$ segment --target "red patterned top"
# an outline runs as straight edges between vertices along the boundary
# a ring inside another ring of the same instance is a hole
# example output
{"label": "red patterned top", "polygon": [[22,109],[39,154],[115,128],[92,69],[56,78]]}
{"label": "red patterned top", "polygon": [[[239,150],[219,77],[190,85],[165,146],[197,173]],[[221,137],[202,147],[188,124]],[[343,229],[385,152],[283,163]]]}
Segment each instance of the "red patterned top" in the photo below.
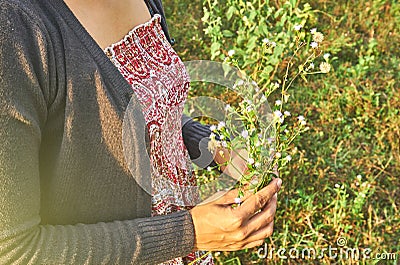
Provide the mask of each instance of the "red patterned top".
{"label": "red patterned top", "polygon": [[[152,167],[152,215],[161,215],[190,208],[199,201],[197,190],[192,188],[196,186],[196,179],[192,173],[191,164],[188,153],[183,141],[181,127],[181,117],[190,84],[189,76],[182,61],[173,49],[165,36],[161,26],[161,16],[156,14],[151,20],[132,29],[122,40],[105,49],[105,52],[127,81],[131,84],[135,94],[141,104],[150,137],[150,159]],[[175,259],[162,264],[213,264],[212,256],[199,252],[195,252],[186,257]]]}

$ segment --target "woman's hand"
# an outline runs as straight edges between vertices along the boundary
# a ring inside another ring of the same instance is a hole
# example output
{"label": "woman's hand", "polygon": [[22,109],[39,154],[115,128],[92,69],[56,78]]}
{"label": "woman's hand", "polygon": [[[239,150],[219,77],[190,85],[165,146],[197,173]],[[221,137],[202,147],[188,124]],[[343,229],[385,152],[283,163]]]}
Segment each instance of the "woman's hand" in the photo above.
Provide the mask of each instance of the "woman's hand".
{"label": "woman's hand", "polygon": [[265,238],[271,236],[273,232],[273,222],[276,210],[277,198],[277,193],[281,186],[281,180],[276,178],[266,187],[255,194],[248,191],[242,199],[242,203],[236,207],[232,207],[238,194],[238,190],[233,190],[213,201],[199,205],[190,210],[194,224],[195,234],[195,250],[205,250],[212,251],[216,250],[223,251],[232,251],[241,249],[254,247],[263,244]]}
{"label": "woman's hand", "polygon": [[247,161],[249,156],[247,151],[244,149],[230,151],[230,150],[220,147],[222,148],[217,148],[214,156],[214,160],[217,164],[222,165],[221,168],[222,172],[237,180],[238,180],[245,175],[248,169],[247,166]]}

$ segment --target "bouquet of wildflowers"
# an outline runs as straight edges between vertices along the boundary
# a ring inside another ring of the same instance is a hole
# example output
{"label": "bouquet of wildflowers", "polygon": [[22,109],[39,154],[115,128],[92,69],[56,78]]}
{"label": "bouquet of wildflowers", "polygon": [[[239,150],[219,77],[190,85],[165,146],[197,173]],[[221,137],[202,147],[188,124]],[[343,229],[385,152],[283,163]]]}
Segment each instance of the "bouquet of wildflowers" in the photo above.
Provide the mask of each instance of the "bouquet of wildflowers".
{"label": "bouquet of wildflowers", "polygon": [[[247,170],[243,173],[240,168],[236,169],[240,174],[237,185],[239,189],[238,202],[246,189],[257,191],[266,186],[277,172],[291,161],[290,145],[297,136],[308,129],[305,117],[301,115],[295,115],[285,109],[290,96],[288,89],[299,76],[306,81],[306,77],[311,74],[326,73],[330,71],[329,54],[325,54],[318,64],[317,59],[322,53],[319,47],[324,38],[323,34],[314,28],[307,32],[302,31],[302,25],[296,25],[294,29],[297,33],[295,50],[286,65],[284,76],[280,79],[272,81],[260,90],[256,82],[246,77],[241,78],[235,83],[233,88],[241,100],[236,106],[226,105],[225,110],[225,120],[220,122],[216,125],[211,126],[212,131],[208,148],[212,152],[221,152],[220,156],[224,156],[226,152],[220,150],[228,150],[231,154],[225,164],[219,166],[231,167],[235,170],[235,166],[232,161],[232,157],[240,155],[247,165]],[[264,38],[263,43],[265,52],[269,53],[278,45],[274,42]],[[234,58],[235,50],[229,50],[226,62],[237,64]],[[302,49],[306,49],[305,61],[299,62],[297,56]],[[268,104],[268,99],[275,95],[275,102],[271,108]],[[317,62],[320,70],[315,70]]]}

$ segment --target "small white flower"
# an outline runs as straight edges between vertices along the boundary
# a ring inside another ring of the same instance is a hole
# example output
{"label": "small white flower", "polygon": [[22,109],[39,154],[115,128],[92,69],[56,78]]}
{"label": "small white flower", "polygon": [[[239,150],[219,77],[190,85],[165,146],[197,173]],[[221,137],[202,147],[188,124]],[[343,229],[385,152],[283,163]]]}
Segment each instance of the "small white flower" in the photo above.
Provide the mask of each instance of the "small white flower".
{"label": "small white flower", "polygon": [[313,69],[314,69],[315,66],[314,63],[310,63],[310,68]]}
{"label": "small white flower", "polygon": [[227,111],[231,109],[231,107],[228,103],[225,107],[225,111]]}
{"label": "small white flower", "polygon": [[290,132],[288,131],[290,130],[286,129],[284,131],[286,134]]}
{"label": "small white flower", "polygon": [[211,133],[209,137],[211,140],[215,140],[216,139],[216,135],[213,133]]}
{"label": "small white flower", "polygon": [[289,155],[287,155],[285,159],[288,161],[291,161],[292,159],[293,158]]}
{"label": "small white flower", "polygon": [[267,101],[267,97],[264,95],[263,95],[260,100],[261,103],[263,103]]}
{"label": "small white flower", "polygon": [[250,158],[247,160],[248,164],[254,164],[255,162],[253,158]]}
{"label": "small white flower", "polygon": [[220,148],[221,144],[220,142],[215,139],[215,136],[212,137],[214,138],[209,137],[211,138],[209,142],[208,141],[208,145],[207,147],[210,152],[213,152],[219,148]]}
{"label": "small white flower", "polygon": [[299,117],[298,115],[298,119],[300,122],[305,120],[304,116],[300,115]]}
{"label": "small white flower", "polygon": [[244,102],[249,105],[253,104],[251,103],[253,102],[249,99],[246,99]]}
{"label": "small white flower", "polygon": [[299,123],[303,126],[307,125],[306,124],[306,121],[304,120]]}
{"label": "small white flower", "polygon": [[280,100],[276,100],[275,103],[276,106],[278,106],[282,105],[282,101]]}
{"label": "small white flower", "polygon": [[226,124],[224,124],[226,123],[222,121],[218,123],[218,125],[217,129],[220,130],[225,127]]}
{"label": "small white flower", "polygon": [[247,130],[243,130],[241,133],[241,136],[246,139],[248,138],[249,134]]}
{"label": "small white flower", "polygon": [[325,53],[323,56],[323,58],[327,60],[330,56],[330,53]]}
{"label": "small white flower", "polygon": [[295,25],[294,28],[296,31],[299,31],[303,26],[299,24],[300,25]]}
{"label": "small white flower", "polygon": [[321,43],[324,39],[324,35],[320,32],[315,32],[313,35],[313,41],[318,42],[316,43]]}
{"label": "small white flower", "polygon": [[227,146],[227,142],[226,141],[222,141],[221,143],[222,147],[226,148]]}
{"label": "small white flower", "polygon": [[253,107],[250,105],[246,107],[246,111],[249,112],[253,110]]}
{"label": "small white flower", "polygon": [[211,125],[210,128],[211,131],[214,131],[218,128],[214,125]]}
{"label": "small white flower", "polygon": [[318,47],[318,43],[313,41],[314,42],[311,42],[310,46],[315,49],[316,48]]}
{"label": "small white flower", "polygon": [[231,57],[235,54],[235,50],[231,49],[233,50],[229,50],[228,52],[228,56]]}
{"label": "small white flower", "polygon": [[284,115],[287,116],[291,116],[291,113],[288,111],[284,111]]}
{"label": "small white flower", "polygon": [[236,197],[234,200],[234,203],[237,204],[241,204],[242,200],[241,202],[241,198]]}
{"label": "small white flower", "polygon": [[280,112],[282,111],[277,110],[273,112],[275,113],[273,114],[278,118],[280,118],[284,115]]}
{"label": "small white flower", "polygon": [[251,82],[253,86],[257,87],[259,85],[254,81]]}
{"label": "small white flower", "polygon": [[207,167],[207,171],[211,172],[212,171],[212,167]]}
{"label": "small white flower", "polygon": [[242,86],[244,83],[244,81],[243,80],[239,80],[237,83],[238,86]]}
{"label": "small white flower", "polygon": [[280,86],[278,82],[276,82],[273,84],[275,88],[279,88]]}
{"label": "small white flower", "polygon": [[357,175],[356,177],[360,182],[362,178],[362,176],[361,175]]}
{"label": "small white flower", "polygon": [[331,69],[331,65],[330,64],[326,62],[322,62],[319,67],[321,72],[323,73],[327,73],[330,72]]}
{"label": "small white flower", "polygon": [[336,183],[334,186],[336,188],[340,188],[340,185]]}
{"label": "small white flower", "polygon": [[279,152],[278,151],[275,155],[276,158],[281,158],[282,154]]}
{"label": "small white flower", "polygon": [[257,141],[255,145],[257,147],[261,146],[261,142],[259,141]]}
{"label": "small white flower", "polygon": [[220,135],[219,139],[220,137],[220,140],[222,140],[226,137],[224,135]]}
{"label": "small white flower", "polygon": [[261,166],[262,165],[258,162],[257,162],[253,165],[257,168]]}
{"label": "small white flower", "polygon": [[313,28],[310,30],[311,34],[313,34],[317,32],[317,28]]}
{"label": "small white flower", "polygon": [[262,40],[263,43],[268,44],[269,43],[269,39],[265,38]]}
{"label": "small white flower", "polygon": [[276,42],[271,42],[271,45],[274,47],[276,47],[277,43],[276,45]]}

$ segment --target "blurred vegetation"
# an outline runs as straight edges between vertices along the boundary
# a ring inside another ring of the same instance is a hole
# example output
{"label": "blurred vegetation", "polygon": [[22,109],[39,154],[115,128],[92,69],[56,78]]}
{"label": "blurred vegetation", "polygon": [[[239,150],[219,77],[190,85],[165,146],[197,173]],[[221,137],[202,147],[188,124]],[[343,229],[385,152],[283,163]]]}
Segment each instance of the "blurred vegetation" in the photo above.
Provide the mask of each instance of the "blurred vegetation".
{"label": "blurred vegetation", "polygon": [[[361,260],[331,259],[327,256],[321,259],[281,259],[275,255],[261,260],[257,254],[258,248],[234,252],[214,253],[216,264],[398,264],[400,257],[400,104],[400,25],[400,5],[397,0],[323,1],[252,1],[221,0],[216,2],[207,0],[164,0],[171,35],[177,42],[174,47],[183,60],[204,59],[223,60],[231,49],[236,51],[234,56],[242,67],[262,86],[282,77],[279,69],[283,69],[288,56],[283,48],[276,54],[249,56],[258,52],[263,38],[273,38],[284,47],[289,47],[290,43],[285,43],[294,24],[302,23],[305,30],[315,27],[326,35],[323,44],[324,51],[330,53],[333,70],[326,75],[310,75],[306,81],[300,79],[293,84],[287,111],[306,116],[310,130],[297,139],[292,148],[292,161],[286,169],[280,173],[283,180],[283,188],[280,194],[274,235],[266,240],[268,247],[291,249],[338,247],[336,240],[340,237],[347,239],[347,246],[353,248],[368,248],[372,249],[371,258],[376,253],[397,253],[397,261],[370,259]],[[220,88],[196,87],[190,91],[191,95],[215,95],[226,101],[230,100]],[[243,23],[243,16],[249,18],[254,28]]]}

